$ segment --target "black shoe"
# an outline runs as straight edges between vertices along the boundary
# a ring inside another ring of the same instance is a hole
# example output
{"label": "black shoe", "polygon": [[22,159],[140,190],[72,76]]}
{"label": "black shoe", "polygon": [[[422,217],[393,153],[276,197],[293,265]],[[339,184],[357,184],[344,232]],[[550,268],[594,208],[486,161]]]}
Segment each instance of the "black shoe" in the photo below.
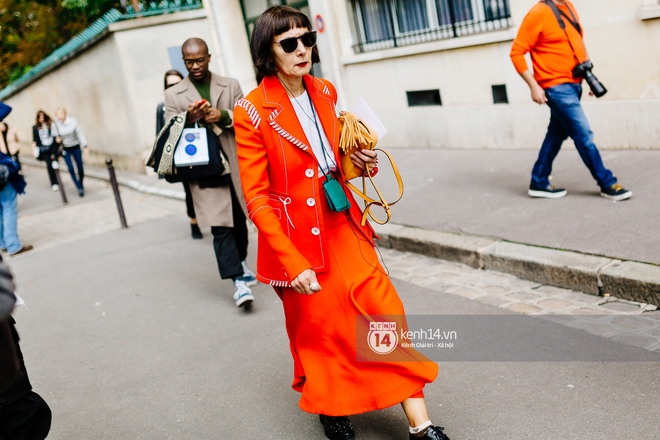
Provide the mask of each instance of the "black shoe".
{"label": "black shoe", "polygon": [[409,439],[412,440],[426,439],[435,440],[450,440],[448,436],[443,433],[444,428],[439,426],[430,426],[422,437],[417,437],[412,434],[409,435]]}
{"label": "black shoe", "polygon": [[617,183],[607,188],[601,188],[601,196],[607,199],[615,201],[619,201],[629,199],[632,195],[632,191],[624,189],[620,184]]}
{"label": "black shoe", "polygon": [[546,188],[537,187],[531,184],[528,193],[529,197],[542,198],[553,198],[551,199],[561,198],[567,195],[566,189],[561,188],[556,188],[549,184]]}
{"label": "black shoe", "polygon": [[333,417],[320,414],[320,420],[324,427],[325,434],[328,439],[335,440],[350,440],[355,439],[355,434],[352,425],[346,416]]}
{"label": "black shoe", "polygon": [[83,187],[82,189],[81,187],[78,191],[80,197],[83,197],[85,195]]}
{"label": "black shoe", "polygon": [[192,238],[195,239],[202,239],[203,237],[202,233],[198,225],[199,224],[191,224],[191,228]]}

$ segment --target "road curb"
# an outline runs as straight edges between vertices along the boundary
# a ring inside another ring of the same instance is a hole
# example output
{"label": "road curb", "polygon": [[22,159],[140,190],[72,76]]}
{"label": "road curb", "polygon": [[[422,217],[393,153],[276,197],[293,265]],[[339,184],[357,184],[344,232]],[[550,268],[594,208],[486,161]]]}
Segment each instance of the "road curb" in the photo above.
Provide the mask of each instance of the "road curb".
{"label": "road curb", "polygon": [[623,261],[601,256],[588,255],[577,252],[539,247],[492,238],[435,231],[395,224],[373,225],[380,238],[379,246],[410,252],[462,263],[476,268],[507,273],[532,281],[596,295],[608,293],[619,298],[660,306],[660,266],[630,261]]}
{"label": "road curb", "polygon": [[[373,224],[379,237],[378,246],[420,254],[449,261],[459,262],[475,268],[508,273],[527,280],[596,295],[608,293],[619,298],[660,306],[660,266],[632,261],[623,261],[604,256],[589,255],[567,250],[554,249],[510,242],[495,238],[430,230],[391,223],[384,225]],[[137,191],[185,201],[185,192],[160,188],[118,175],[118,184]],[[108,182],[109,178],[105,169],[86,166],[86,176]],[[44,167],[43,162],[27,159],[27,165]]]}

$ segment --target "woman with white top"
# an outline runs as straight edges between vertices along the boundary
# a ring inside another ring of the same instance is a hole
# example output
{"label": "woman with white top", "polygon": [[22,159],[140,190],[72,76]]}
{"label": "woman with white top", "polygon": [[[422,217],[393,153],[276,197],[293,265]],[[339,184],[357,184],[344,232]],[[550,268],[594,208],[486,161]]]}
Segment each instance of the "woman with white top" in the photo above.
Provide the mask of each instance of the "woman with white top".
{"label": "woman with white top", "polygon": [[52,191],[58,191],[59,187],[55,173],[55,171],[52,167],[52,155],[57,155],[59,152],[59,145],[56,141],[58,134],[57,128],[50,117],[43,110],[38,110],[36,117],[36,124],[33,128],[33,146],[36,150],[35,156],[40,160],[46,161],[47,169],[51,185]]}
{"label": "woman with white top", "polygon": [[[84,189],[83,185],[84,173],[81,146],[87,154],[88,150],[87,140],[76,118],[68,116],[65,108],[59,107],[56,111],[56,125],[59,136],[55,140],[62,143],[64,158],[73,181],[77,188],[80,197],[84,197]],[[75,160],[78,173],[77,177],[73,165],[73,160]]]}

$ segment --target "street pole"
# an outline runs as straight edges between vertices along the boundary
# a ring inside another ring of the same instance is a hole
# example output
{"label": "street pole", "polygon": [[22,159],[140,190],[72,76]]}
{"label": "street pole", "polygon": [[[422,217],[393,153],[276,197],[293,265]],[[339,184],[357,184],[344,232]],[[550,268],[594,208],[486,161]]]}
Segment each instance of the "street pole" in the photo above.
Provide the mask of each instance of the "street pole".
{"label": "street pole", "polygon": [[112,159],[108,157],[106,159],[106,163],[108,170],[111,184],[115,198],[122,228],[128,228],[121,199]]}

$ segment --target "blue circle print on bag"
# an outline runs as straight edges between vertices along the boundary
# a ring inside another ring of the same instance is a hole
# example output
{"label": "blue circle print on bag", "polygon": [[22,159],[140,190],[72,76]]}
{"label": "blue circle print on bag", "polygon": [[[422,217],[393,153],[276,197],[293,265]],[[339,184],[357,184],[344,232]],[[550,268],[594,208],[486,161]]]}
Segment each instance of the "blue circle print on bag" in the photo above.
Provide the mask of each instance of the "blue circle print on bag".
{"label": "blue circle print on bag", "polygon": [[196,146],[192,144],[188,144],[185,148],[185,152],[190,156],[192,156],[196,154],[197,152],[197,148]]}
{"label": "blue circle print on bag", "polygon": [[185,140],[189,142],[191,142],[195,140],[195,135],[191,133],[189,133],[185,135]]}

